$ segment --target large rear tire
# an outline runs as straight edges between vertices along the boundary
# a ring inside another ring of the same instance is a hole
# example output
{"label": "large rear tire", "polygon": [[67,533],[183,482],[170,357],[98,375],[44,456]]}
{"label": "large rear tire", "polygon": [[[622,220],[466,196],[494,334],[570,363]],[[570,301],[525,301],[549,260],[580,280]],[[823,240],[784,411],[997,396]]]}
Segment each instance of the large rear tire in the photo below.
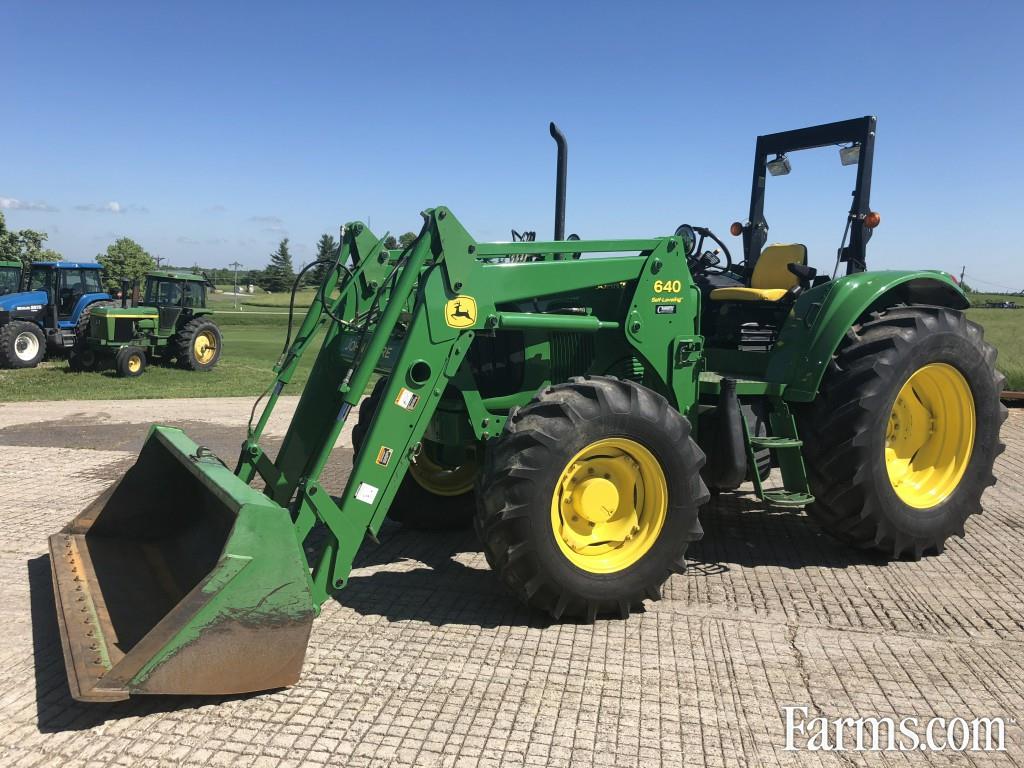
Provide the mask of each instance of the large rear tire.
{"label": "large rear tire", "polygon": [[625,617],[645,599],[660,599],[662,585],[672,573],[684,571],[686,546],[703,535],[697,512],[709,497],[699,474],[705,457],[690,436],[690,423],[660,395],[641,385],[608,377],[581,377],[543,390],[510,417],[501,436],[489,445],[477,495],[476,528],[488,561],[506,587],[521,601],[556,618],[575,617],[590,622],[603,613]]}
{"label": "large rear tire", "polygon": [[811,489],[816,499],[806,510],[827,532],[856,547],[876,550],[896,559],[942,552],[949,536],[963,536],[968,516],[981,512],[982,491],[996,482],[992,471],[995,458],[1004,450],[998,434],[1007,413],[999,398],[1005,378],[995,369],[996,350],[984,341],[982,329],[956,311],[944,307],[902,306],[877,312],[851,329],[826,373],[817,400],[799,414]]}
{"label": "large rear tire", "polygon": [[92,313],[96,308],[116,306],[115,302],[105,300],[95,302],[86,307],[82,312],[77,323],[75,333],[75,343],[68,357],[69,367],[73,372],[85,372],[97,370],[99,359],[94,349],[88,346],[87,339],[88,339]]}
{"label": "large rear tire", "polygon": [[11,321],[0,327],[0,367],[11,369],[35,368],[45,355],[46,349],[46,339],[41,329],[34,323],[22,321]]}
{"label": "large rear tire", "polygon": [[193,371],[207,371],[215,367],[220,358],[223,348],[222,334],[214,321],[205,316],[194,318],[185,324],[172,341],[179,367]]}
{"label": "large rear tire", "polygon": [[[388,511],[388,518],[411,528],[421,530],[440,530],[466,528],[471,524],[475,510],[475,482],[479,468],[475,461],[458,467],[447,467],[429,457],[429,453],[425,448],[410,467]],[[359,405],[357,421],[353,428],[352,437],[354,451],[353,460],[361,447],[365,434],[382,398],[387,379],[380,378],[372,391]]]}
{"label": "large rear tire", "polygon": [[75,348],[78,348],[84,344],[89,332],[89,327],[91,320],[91,315],[94,310],[101,307],[116,307],[115,302],[107,300],[101,300],[93,303],[87,306],[82,312],[77,323],[75,333]]}

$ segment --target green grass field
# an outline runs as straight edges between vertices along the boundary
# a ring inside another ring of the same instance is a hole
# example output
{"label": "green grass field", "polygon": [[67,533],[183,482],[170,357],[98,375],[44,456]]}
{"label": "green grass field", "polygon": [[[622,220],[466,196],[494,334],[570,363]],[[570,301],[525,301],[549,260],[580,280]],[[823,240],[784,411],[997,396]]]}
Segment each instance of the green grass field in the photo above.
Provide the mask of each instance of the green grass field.
{"label": "green grass field", "polygon": [[[139,379],[121,379],[111,371],[72,373],[64,359],[50,360],[33,370],[0,370],[0,393],[4,401],[71,399],[128,399],[176,397],[256,396],[275,380],[271,367],[280,355],[286,332],[286,315],[276,314],[216,313],[216,319],[223,332],[225,348],[224,356],[211,372],[198,373],[157,365],[150,366]],[[297,394],[307,376],[316,354],[308,354],[301,364],[290,389]]]}
{"label": "green grass field", "polygon": [[[290,302],[290,292],[272,294],[262,293],[251,295],[243,295],[237,297],[238,308],[242,311],[257,311],[261,310],[286,311]],[[235,308],[236,297],[232,295],[216,294],[210,294],[209,299],[210,306],[216,310]],[[296,292],[295,305],[297,309],[309,306],[315,294],[315,289],[303,289]]]}
{"label": "green grass field", "polygon": [[[112,372],[71,373],[64,359],[49,360],[34,370],[0,370],[0,400],[9,401],[83,399],[129,399],[179,397],[256,396],[274,381],[271,367],[280,354],[286,330],[288,296],[284,294],[245,297],[241,311],[234,311],[233,298],[219,295],[211,302],[224,335],[226,353],[216,368],[206,374],[153,365],[139,379],[121,379]],[[968,310],[968,316],[985,327],[986,338],[999,349],[998,367],[1007,375],[1007,389],[1024,391],[1024,310],[990,309],[977,308]],[[299,393],[315,357],[315,349],[310,349],[288,391]],[[298,293],[296,325],[301,322],[302,310],[312,298],[312,290]],[[1006,298],[978,294],[971,297],[978,303]]]}
{"label": "green grass field", "polygon": [[[969,293],[973,308],[967,311],[968,317],[984,327],[986,339],[998,349],[997,367],[1007,376],[1006,389],[1016,391],[1024,391],[1024,296],[1001,294]],[[987,302],[1016,302],[1022,309],[997,309],[983,308]]]}

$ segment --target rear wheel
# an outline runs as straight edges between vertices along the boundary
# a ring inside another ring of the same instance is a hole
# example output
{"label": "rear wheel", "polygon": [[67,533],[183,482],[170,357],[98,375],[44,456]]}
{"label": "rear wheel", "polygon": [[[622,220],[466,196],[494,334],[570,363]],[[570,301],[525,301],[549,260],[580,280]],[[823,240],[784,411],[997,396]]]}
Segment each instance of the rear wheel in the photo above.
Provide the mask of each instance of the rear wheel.
{"label": "rear wheel", "polygon": [[101,307],[112,307],[116,306],[115,302],[104,300],[95,302],[86,307],[82,312],[77,323],[75,333],[75,343],[76,347],[82,345],[89,333],[89,327],[91,320],[91,315],[94,310]]}
{"label": "rear wheel", "polygon": [[22,321],[12,321],[0,327],[0,367],[14,369],[35,368],[45,355],[45,336],[40,328],[33,323]]}
{"label": "rear wheel", "polygon": [[222,352],[223,343],[221,332],[214,321],[206,317],[200,317],[189,320],[178,333],[173,341],[179,367],[194,371],[204,371],[212,369],[218,362]]}
{"label": "rear wheel", "polygon": [[941,552],[949,536],[963,536],[966,518],[980,512],[983,489],[996,483],[992,471],[995,458],[1004,449],[998,434],[1007,412],[998,399],[1005,379],[994,367],[996,350],[984,341],[981,328],[956,311],[939,307],[911,306],[879,311],[849,332],[824,379],[818,399],[800,415],[806,462],[815,500],[807,512],[828,532],[857,547],[875,549],[895,558]]}
{"label": "rear wheel", "polygon": [[127,346],[120,349],[117,353],[115,359],[115,368],[119,376],[124,377],[136,377],[140,376],[144,373],[147,363],[145,352],[141,348],[133,346]]}
{"label": "rear wheel", "polygon": [[566,616],[592,621],[600,614],[613,613],[625,617],[646,598],[659,599],[661,586],[672,572],[684,571],[686,546],[702,536],[697,512],[709,496],[699,474],[705,457],[690,436],[690,423],[660,395],[636,383],[605,377],[583,377],[543,390],[509,419],[501,437],[489,445],[478,493],[477,531],[490,565],[513,594],[523,602],[559,618]]}
{"label": "rear wheel", "polygon": [[[437,447],[423,440],[423,447],[412,463],[388,511],[389,518],[408,527],[423,530],[435,530],[463,528],[471,523],[475,509],[475,481],[479,471],[474,449],[466,452],[466,461],[453,467],[444,462]],[[352,432],[354,455],[359,451],[370,423],[378,407],[388,380],[382,377],[376,384],[371,394],[359,404],[358,418]]]}

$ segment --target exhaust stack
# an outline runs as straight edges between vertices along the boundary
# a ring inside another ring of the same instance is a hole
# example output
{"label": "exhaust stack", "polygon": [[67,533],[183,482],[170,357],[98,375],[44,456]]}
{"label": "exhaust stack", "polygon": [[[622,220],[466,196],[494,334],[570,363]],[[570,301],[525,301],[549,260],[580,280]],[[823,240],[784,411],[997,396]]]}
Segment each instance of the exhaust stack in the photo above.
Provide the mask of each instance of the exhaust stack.
{"label": "exhaust stack", "polygon": [[560,241],[565,239],[565,213],[567,166],[567,141],[565,136],[555,123],[551,122],[549,126],[550,134],[556,142],[557,146],[556,184],[555,205],[554,240]]}

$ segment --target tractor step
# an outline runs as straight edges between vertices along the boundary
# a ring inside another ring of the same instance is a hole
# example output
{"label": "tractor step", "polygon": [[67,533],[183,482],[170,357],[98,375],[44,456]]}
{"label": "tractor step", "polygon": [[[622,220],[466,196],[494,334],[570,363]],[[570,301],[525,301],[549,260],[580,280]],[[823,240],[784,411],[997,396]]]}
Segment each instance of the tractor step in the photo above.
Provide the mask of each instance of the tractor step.
{"label": "tractor step", "polygon": [[783,490],[768,490],[763,492],[763,500],[769,507],[788,508],[801,508],[814,502],[814,496],[806,493],[796,492],[790,492]]}
{"label": "tractor step", "polygon": [[798,448],[803,446],[802,440],[795,438],[767,436],[753,436],[749,438],[750,444],[756,448],[780,449],[785,448]]}

